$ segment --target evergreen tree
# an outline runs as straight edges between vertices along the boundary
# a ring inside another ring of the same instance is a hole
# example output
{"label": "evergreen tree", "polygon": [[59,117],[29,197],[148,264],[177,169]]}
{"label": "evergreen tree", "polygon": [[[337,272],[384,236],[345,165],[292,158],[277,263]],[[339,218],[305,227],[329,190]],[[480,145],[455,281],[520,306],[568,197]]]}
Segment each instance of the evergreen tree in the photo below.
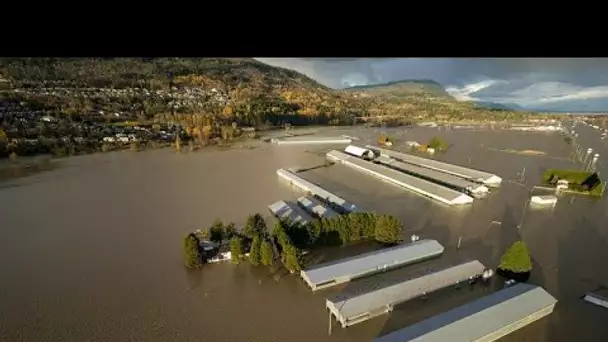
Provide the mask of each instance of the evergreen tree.
{"label": "evergreen tree", "polygon": [[240,261],[243,255],[244,255],[244,251],[242,238],[238,237],[239,236],[234,236],[230,241],[231,262],[236,264],[240,263]]}
{"label": "evergreen tree", "polygon": [[500,264],[499,269],[512,272],[519,273],[523,273],[531,271],[532,267],[532,262],[527,247],[525,243],[521,241],[517,241],[509,248],[503,256]]}
{"label": "evergreen tree", "polygon": [[202,259],[199,247],[199,240],[193,234],[189,234],[184,238],[184,242],[183,246],[184,250],[184,260],[186,268],[199,268],[202,264]]}
{"label": "evergreen tree", "polygon": [[225,233],[224,225],[223,224],[219,219],[215,219],[212,224],[209,230],[210,232],[210,239],[212,242],[219,243],[223,240]]}
{"label": "evergreen tree", "polygon": [[272,266],[274,262],[274,253],[271,244],[268,240],[264,239],[261,244],[261,252],[260,250],[261,258],[261,263],[265,266]]}
{"label": "evergreen tree", "polygon": [[375,237],[376,241],[387,244],[396,244],[402,241],[403,231],[403,227],[397,218],[391,215],[379,215],[376,222],[375,233]]}
{"label": "evergreen tree", "polygon": [[266,222],[260,214],[257,213],[253,215],[250,215],[247,219],[245,226],[243,230],[243,234],[248,238],[253,239],[257,235],[264,236],[267,232]]}
{"label": "evergreen tree", "polygon": [[226,238],[230,239],[237,234],[236,228],[234,223],[232,222],[231,222],[225,226],[224,233]]}
{"label": "evergreen tree", "polygon": [[249,257],[251,264],[256,266],[260,264],[261,258],[261,240],[259,235],[255,235],[253,239],[250,250],[249,255]]}
{"label": "evergreen tree", "polygon": [[284,262],[286,268],[292,273],[299,272],[301,269],[298,258],[297,250],[295,246],[294,246],[290,244],[289,245],[283,246]]}

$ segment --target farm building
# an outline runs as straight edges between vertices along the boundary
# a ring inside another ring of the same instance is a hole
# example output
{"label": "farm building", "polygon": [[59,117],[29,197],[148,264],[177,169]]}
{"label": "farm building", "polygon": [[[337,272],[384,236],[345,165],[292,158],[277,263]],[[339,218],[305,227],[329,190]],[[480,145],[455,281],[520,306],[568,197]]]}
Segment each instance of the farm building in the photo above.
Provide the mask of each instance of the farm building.
{"label": "farm building", "polygon": [[283,201],[282,200],[269,205],[268,207],[272,214],[276,217],[281,220],[288,220],[294,223],[305,224],[309,223],[313,221],[313,217],[311,216],[305,211],[295,203]]}
{"label": "farm building", "polygon": [[369,149],[362,148],[354,145],[350,145],[345,148],[344,152],[351,155],[361,158],[369,160],[375,159],[375,155],[373,151]]}
{"label": "farm building", "polygon": [[486,186],[449,174],[419,166],[402,162],[392,158],[384,156],[381,156],[375,159],[375,162],[418,177],[461,191],[471,194],[473,197],[478,198],[482,197],[488,194],[489,190]]}
{"label": "farm building", "polygon": [[301,276],[313,291],[322,289],[348,282],[354,279],[378,272],[403,266],[424,260],[441,255],[445,248],[435,240],[421,240],[409,244],[405,244],[372,252],[363,254],[329,263],[321,264],[309,269],[301,271]]}
{"label": "farm building", "polygon": [[306,192],[310,193],[316,197],[322,199],[327,202],[340,209],[344,213],[354,212],[358,211],[357,206],[334,194],[329,192],[315,184],[306,180],[298,175],[285,169],[278,169],[277,174],[283,179],[303,190]]}
{"label": "farm building", "polygon": [[495,341],[553,312],[557,300],[540,287],[528,284],[521,283],[499,291],[457,308],[443,313],[416,324],[375,339],[374,342],[442,342],[446,341],[455,342],[488,342]]}
{"label": "farm building", "polygon": [[326,204],[317,199],[313,196],[307,196],[303,197],[299,197],[297,201],[299,205],[303,208],[309,213],[320,218],[327,218],[327,219],[335,217],[339,215]]}
{"label": "farm building", "polygon": [[604,308],[608,309],[608,289],[604,288],[588,293],[582,298],[586,301]]}
{"label": "farm building", "polygon": [[544,195],[540,196],[532,196],[530,201],[532,205],[541,206],[555,206],[557,202],[558,198],[556,196],[552,195]]}
{"label": "farm building", "polygon": [[340,295],[326,299],[326,306],[341,324],[343,328],[359,323],[377,316],[391,312],[395,305],[456,284],[481,275],[485,269],[484,265],[475,260],[421,276],[401,282],[380,287],[367,293],[351,295]]}
{"label": "farm building", "polygon": [[496,175],[486,172],[472,169],[431,159],[423,158],[409,154],[392,151],[369,145],[364,147],[380,153],[381,155],[394,158],[404,162],[431,169],[456,176],[473,181],[478,182],[490,187],[499,187],[502,181],[502,179]]}
{"label": "farm building", "polygon": [[357,158],[335,150],[333,150],[327,153],[328,160],[341,163],[347,166],[371,175],[388,182],[402,187],[414,192],[449,205],[461,205],[473,202],[473,198],[467,195],[452,189],[397,171],[385,166],[380,165]]}
{"label": "farm building", "polygon": [[277,138],[270,140],[278,145],[290,145],[301,144],[299,145],[308,144],[349,144],[353,141],[349,138],[343,137],[330,137],[298,136],[293,137]]}

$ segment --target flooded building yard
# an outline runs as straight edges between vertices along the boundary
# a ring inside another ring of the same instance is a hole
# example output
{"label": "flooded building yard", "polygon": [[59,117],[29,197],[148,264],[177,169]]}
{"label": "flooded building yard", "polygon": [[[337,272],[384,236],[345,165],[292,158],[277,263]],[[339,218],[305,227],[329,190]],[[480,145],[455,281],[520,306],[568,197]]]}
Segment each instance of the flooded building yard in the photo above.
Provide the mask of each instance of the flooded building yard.
{"label": "flooded building yard", "polygon": [[[366,341],[465,303],[502,285],[497,277],[489,288],[481,286],[448,289],[430,296],[427,301],[415,301],[398,306],[393,313],[343,330],[335,325],[330,337],[327,331],[328,317],[325,307],[325,297],[362,286],[373,286],[373,277],[313,294],[300,278],[246,265],[214,264],[189,273],[182,265],[181,238],[191,230],[209,226],[215,217],[242,225],[248,214],[258,212],[269,218],[268,205],[281,199],[294,200],[303,193],[278,180],[277,168],[311,168],[325,163],[324,153],[342,146],[281,146],[261,144],[250,150],[203,151],[178,155],[170,150],[107,153],[64,159],[60,168],[9,182],[11,186],[0,187],[0,225],[3,237],[0,241],[0,341],[201,341]],[[407,233],[435,239],[447,248],[441,264],[473,258],[494,269],[506,248],[520,236],[528,245],[535,264],[530,282],[542,286],[560,301],[552,315],[505,337],[504,341],[572,341],[572,336],[585,341],[607,341],[608,311],[580,300],[585,293],[608,283],[608,219],[606,199],[595,200],[581,196],[560,198],[555,208],[537,210],[526,207],[532,186],[539,184],[541,171],[550,167],[578,167],[570,159],[571,148],[559,134],[424,128],[385,129],[396,138],[393,150],[405,150],[405,140],[428,141],[434,134],[445,138],[452,146],[447,153],[433,158],[491,172],[504,178],[500,188],[467,208],[451,208],[340,165],[310,169],[300,175],[366,210],[391,213],[402,219]],[[346,134],[360,138],[356,145],[375,144],[381,129],[336,128],[326,135]],[[328,251],[327,259],[378,247],[371,243]],[[546,153],[542,156],[520,155],[499,150],[538,150]],[[408,267],[382,274],[385,278],[408,272]],[[433,266],[432,260],[416,265],[416,269]]]}

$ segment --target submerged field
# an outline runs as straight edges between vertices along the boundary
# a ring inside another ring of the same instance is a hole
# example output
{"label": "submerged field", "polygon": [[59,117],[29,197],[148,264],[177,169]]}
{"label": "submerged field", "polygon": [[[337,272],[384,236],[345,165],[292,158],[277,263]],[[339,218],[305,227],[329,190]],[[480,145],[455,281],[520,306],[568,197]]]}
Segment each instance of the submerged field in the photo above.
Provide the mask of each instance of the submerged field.
{"label": "submerged field", "polygon": [[[393,313],[343,330],[335,325],[331,336],[327,335],[327,314],[324,308],[325,296],[373,285],[373,278],[313,294],[299,278],[244,265],[210,264],[199,272],[187,272],[181,265],[181,237],[189,231],[209,225],[215,217],[241,225],[249,213],[259,212],[268,217],[267,205],[279,199],[294,199],[303,194],[279,181],[275,171],[281,167],[308,168],[325,163],[324,152],[344,146],[317,146],[279,147],[267,144],[252,150],[207,151],[178,155],[169,150],[136,153],[120,152],[69,158],[57,169],[12,181],[9,186],[0,186],[1,225],[4,237],[0,240],[1,274],[0,341],[114,340],[179,341],[366,341],[473,299],[501,286],[497,281],[490,288],[480,287],[447,290],[430,297],[426,302],[416,301],[399,306]],[[446,154],[435,158],[496,173],[504,179],[501,188],[467,208],[450,208],[339,165],[305,171],[303,176],[368,210],[394,214],[402,220],[408,233],[436,239],[447,248],[443,258],[380,275],[386,277],[474,258],[495,269],[505,248],[520,236],[527,243],[534,261],[531,282],[543,286],[560,301],[554,314],[507,337],[503,341],[570,341],[572,335],[583,341],[605,341],[608,335],[604,326],[608,312],[578,299],[586,292],[608,282],[608,235],[606,199],[561,198],[553,210],[523,210],[532,186],[540,184],[543,169],[577,167],[569,158],[571,149],[558,134],[498,131],[439,130],[428,128],[386,130],[395,137],[394,150],[405,150],[405,140],[427,141],[436,134],[443,137],[452,145]],[[319,129],[323,135],[346,134],[359,137],[358,146],[377,141],[380,129]],[[328,260],[378,248],[375,244],[366,243],[327,250],[319,257]],[[496,150],[541,151],[545,154],[524,155]],[[460,251],[456,248],[460,236],[462,240]]]}

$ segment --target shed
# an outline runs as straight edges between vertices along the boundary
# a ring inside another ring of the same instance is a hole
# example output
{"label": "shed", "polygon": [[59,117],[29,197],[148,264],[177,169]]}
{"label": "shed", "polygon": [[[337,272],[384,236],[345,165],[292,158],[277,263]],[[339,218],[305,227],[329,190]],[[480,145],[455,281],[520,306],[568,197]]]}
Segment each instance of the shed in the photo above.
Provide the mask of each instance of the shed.
{"label": "shed", "polygon": [[554,206],[557,202],[557,197],[553,195],[545,195],[541,196],[532,196],[531,199],[531,203],[535,205],[546,206]]}
{"label": "shed", "polygon": [[374,152],[372,150],[363,148],[354,145],[350,145],[345,148],[344,152],[357,157],[366,159],[371,160],[375,158]]}

